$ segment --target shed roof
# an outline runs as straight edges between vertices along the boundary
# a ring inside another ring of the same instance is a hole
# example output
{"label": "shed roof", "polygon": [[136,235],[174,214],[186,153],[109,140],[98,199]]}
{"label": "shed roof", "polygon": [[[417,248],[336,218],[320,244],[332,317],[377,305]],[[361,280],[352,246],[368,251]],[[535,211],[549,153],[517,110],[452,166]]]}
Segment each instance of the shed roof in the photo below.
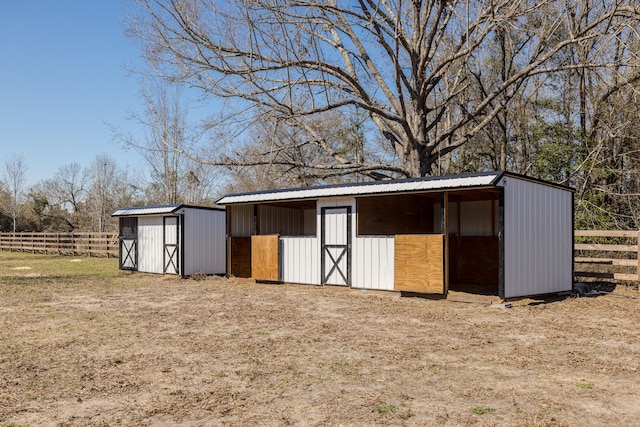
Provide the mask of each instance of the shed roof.
{"label": "shed roof", "polygon": [[131,216],[161,215],[165,215],[175,213],[183,208],[201,209],[210,210],[224,210],[224,208],[207,207],[199,206],[194,206],[183,204],[172,204],[168,205],[142,206],[119,208],[111,214],[112,217]]}
{"label": "shed roof", "polygon": [[569,191],[574,191],[571,188],[552,183],[502,171],[487,172],[415,178],[396,180],[387,180],[350,184],[328,185],[312,187],[297,188],[230,194],[222,197],[216,203],[221,205],[311,199],[316,199],[324,197],[359,196],[414,192],[443,191],[448,190],[495,187],[504,176],[508,176],[537,182],[541,184],[557,187]]}
{"label": "shed roof", "polygon": [[500,171],[459,175],[453,175],[407,179],[378,181],[352,184],[328,185],[323,186],[243,193],[226,195],[217,201],[219,205],[306,199],[315,199],[323,197],[355,196],[423,191],[470,188],[494,186],[504,173]]}

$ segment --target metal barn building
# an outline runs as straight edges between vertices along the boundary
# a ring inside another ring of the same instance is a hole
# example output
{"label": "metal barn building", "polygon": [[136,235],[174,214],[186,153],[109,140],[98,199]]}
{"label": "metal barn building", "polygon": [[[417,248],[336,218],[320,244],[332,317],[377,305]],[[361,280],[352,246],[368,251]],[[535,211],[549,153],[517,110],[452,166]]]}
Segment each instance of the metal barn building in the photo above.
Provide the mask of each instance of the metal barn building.
{"label": "metal barn building", "polygon": [[226,195],[217,202],[227,207],[227,275],[290,283],[342,285],[357,288],[446,295],[449,290],[498,295],[505,298],[570,291],[573,285],[573,189],[507,172],[495,172],[279,190]]}
{"label": "metal barn building", "polygon": [[189,276],[198,272],[209,274],[226,274],[225,221],[225,209],[190,206],[176,203],[175,205],[150,206],[121,208],[112,213],[112,217],[119,217],[119,249],[120,269],[163,274],[175,274],[181,276]]}

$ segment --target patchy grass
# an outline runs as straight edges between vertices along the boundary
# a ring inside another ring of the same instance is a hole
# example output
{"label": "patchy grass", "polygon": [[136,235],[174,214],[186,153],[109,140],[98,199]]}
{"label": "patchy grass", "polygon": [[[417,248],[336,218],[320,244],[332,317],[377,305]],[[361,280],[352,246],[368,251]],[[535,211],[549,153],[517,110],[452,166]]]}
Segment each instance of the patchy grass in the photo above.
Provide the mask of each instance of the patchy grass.
{"label": "patchy grass", "polygon": [[68,292],[73,292],[80,287],[84,290],[91,290],[100,294],[114,290],[119,285],[128,285],[129,281],[125,274],[118,270],[118,260],[113,258],[80,257],[60,256],[0,251],[0,284],[9,304],[14,304],[18,301],[24,300],[36,304],[46,305],[54,301],[55,296]]}
{"label": "patchy grass", "polygon": [[635,425],[640,416],[638,379],[640,346],[637,336],[640,314],[638,300],[612,296],[546,301],[515,301],[509,310],[496,310],[487,306],[417,298],[403,298],[394,293],[354,291],[347,288],[235,283],[215,276],[196,281],[167,276],[119,273],[116,259],[58,257],[0,252],[0,422],[0,426],[45,425],[85,426],[122,425],[500,425],[519,426],[550,425],[574,426]]}
{"label": "patchy grass", "polygon": [[118,260],[114,258],[57,256],[50,255],[0,251],[0,281],[5,283],[38,284],[53,280],[63,280],[68,281],[83,280],[89,277],[95,277],[103,281],[110,281],[123,276],[118,269]]}
{"label": "patchy grass", "polygon": [[395,412],[396,412],[396,406],[392,405],[387,405],[383,406],[380,406],[376,408],[376,411],[380,414],[391,414]]}
{"label": "patchy grass", "polygon": [[471,412],[476,415],[482,415],[490,413],[495,411],[495,409],[491,407],[483,406],[476,406],[471,409]]}

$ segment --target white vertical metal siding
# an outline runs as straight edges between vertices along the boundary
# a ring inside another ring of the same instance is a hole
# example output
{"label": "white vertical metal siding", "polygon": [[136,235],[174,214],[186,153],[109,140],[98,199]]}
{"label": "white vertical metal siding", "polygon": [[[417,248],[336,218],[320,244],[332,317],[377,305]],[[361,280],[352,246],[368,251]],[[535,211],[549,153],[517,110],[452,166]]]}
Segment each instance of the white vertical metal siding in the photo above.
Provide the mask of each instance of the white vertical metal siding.
{"label": "white vertical metal siding", "polygon": [[[321,215],[322,208],[350,206],[352,210],[351,218],[352,240],[352,286],[358,288],[388,290],[394,290],[394,241],[393,236],[376,236],[356,237],[356,208],[355,199],[349,198],[319,199],[315,213],[316,217],[312,222],[316,229],[312,230],[308,228],[310,221],[305,212],[305,233],[315,233],[317,237],[281,237],[282,247],[282,279],[287,282],[311,284],[321,284],[321,271],[320,267],[321,257],[320,249]],[[344,243],[344,235],[335,235],[333,243]],[[343,229],[347,225],[342,223]]]}
{"label": "white vertical metal siding", "polygon": [[163,274],[163,249],[164,245],[163,238],[163,216],[144,216],[138,218],[138,271],[143,272],[156,273]]}
{"label": "white vertical metal siding", "polygon": [[354,210],[356,205],[355,198],[351,197],[326,197],[328,198],[319,199],[317,202],[317,211],[320,216],[320,207],[334,207],[351,206]]}
{"label": "white vertical metal siding", "polygon": [[487,201],[464,201],[460,203],[460,236],[491,236],[493,230],[497,230],[495,222],[497,218],[497,206],[492,211],[492,204],[495,204],[495,201],[485,200]]}
{"label": "white vertical metal siding", "polygon": [[507,177],[500,183],[505,187],[504,196],[504,298],[568,291],[572,289],[572,244],[573,240],[572,219],[572,193],[566,190],[511,177]]}
{"label": "white vertical metal siding", "polygon": [[284,282],[307,284],[320,284],[320,264],[319,239],[316,237],[280,237],[282,248],[281,254],[282,260],[282,270],[281,277]]}
{"label": "white vertical metal siding", "polygon": [[225,223],[226,215],[224,211],[204,209],[197,209],[185,208],[183,217],[184,225],[184,275],[191,275],[197,272],[208,274],[224,274],[226,270],[226,227]]}
{"label": "white vertical metal siding", "polygon": [[235,237],[248,237],[254,234],[254,204],[248,205],[238,205],[230,206],[231,235]]}
{"label": "white vertical metal siding", "polygon": [[283,281],[295,283],[313,284],[317,285],[321,284],[321,250],[320,246],[321,240],[321,213],[323,207],[351,206],[352,212],[351,218],[352,224],[352,242],[354,241],[355,225],[355,198],[332,198],[318,201],[315,210],[304,212],[304,233],[312,236],[281,237],[282,247],[282,277]]}
{"label": "white vertical metal siding", "polygon": [[366,237],[356,237],[353,252],[353,287],[369,289],[384,290],[394,290],[394,236],[368,236]]}

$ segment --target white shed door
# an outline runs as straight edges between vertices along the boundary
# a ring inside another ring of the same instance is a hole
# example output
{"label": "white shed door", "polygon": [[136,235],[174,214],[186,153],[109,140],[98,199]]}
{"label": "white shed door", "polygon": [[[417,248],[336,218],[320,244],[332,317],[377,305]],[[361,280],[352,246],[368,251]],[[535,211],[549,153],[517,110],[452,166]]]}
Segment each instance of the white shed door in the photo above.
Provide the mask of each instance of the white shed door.
{"label": "white shed door", "polygon": [[163,217],[163,228],[164,250],[163,259],[164,273],[173,274],[180,274],[180,270],[179,243],[180,239],[179,232],[179,217]]}
{"label": "white shed door", "polygon": [[348,206],[344,207],[330,207],[322,208],[321,214],[322,228],[322,251],[321,255],[322,279],[322,284],[343,285],[351,286],[351,207]]}

